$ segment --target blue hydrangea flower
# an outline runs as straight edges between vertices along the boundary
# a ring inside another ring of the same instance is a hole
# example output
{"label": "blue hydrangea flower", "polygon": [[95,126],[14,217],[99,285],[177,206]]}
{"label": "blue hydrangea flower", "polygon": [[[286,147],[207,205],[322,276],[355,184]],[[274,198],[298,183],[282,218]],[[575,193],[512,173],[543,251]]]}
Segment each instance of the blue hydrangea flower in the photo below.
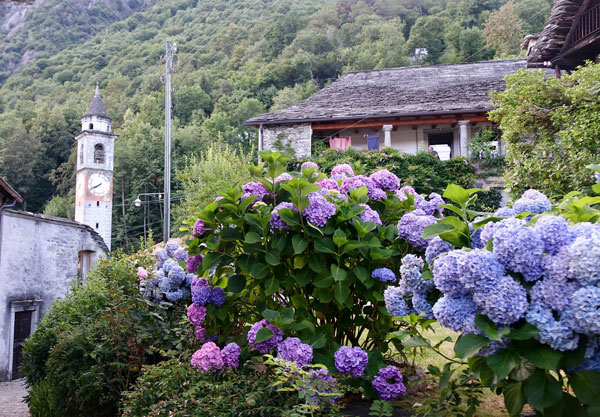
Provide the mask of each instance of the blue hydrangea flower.
{"label": "blue hydrangea flower", "polygon": [[583,286],[600,284],[600,234],[591,234],[590,237],[580,236],[573,242],[569,248],[570,263],[569,264],[569,274]]}
{"label": "blue hydrangea flower", "polygon": [[545,251],[551,254],[556,254],[561,247],[569,245],[574,240],[574,236],[570,230],[567,222],[564,218],[551,215],[544,216],[538,220],[534,227],[534,229],[544,243],[544,247]]}
{"label": "blue hydrangea flower", "polygon": [[372,209],[366,204],[361,203],[359,206],[364,208],[363,212],[359,214],[360,219],[365,222],[372,222],[382,226],[382,222],[378,213],[378,212]]}
{"label": "blue hydrangea flower", "polygon": [[178,289],[166,292],[165,296],[168,300],[172,302],[176,302],[183,298],[184,296],[184,292],[182,288],[178,288]]}
{"label": "blue hydrangea flower", "polygon": [[596,335],[600,334],[600,288],[593,286],[587,286],[581,288],[573,294],[571,305],[571,311],[574,319],[579,328],[583,332],[590,335]]}
{"label": "blue hydrangea flower", "polygon": [[400,273],[409,290],[414,293],[421,293],[425,294],[433,288],[434,284],[432,280],[426,280],[422,278],[421,271],[424,265],[423,260],[420,258],[412,254],[408,254],[402,259],[402,263],[400,269]]}
{"label": "blue hydrangea flower", "polygon": [[489,222],[485,225],[480,236],[480,239],[483,247],[487,246],[489,240],[494,238],[495,233],[503,229],[509,229],[522,226],[526,222],[522,219],[514,218],[508,218],[495,223]]}
{"label": "blue hydrangea flower", "polygon": [[176,265],[169,270],[168,275],[169,280],[173,283],[173,287],[179,286],[180,285],[184,282],[186,278],[186,274],[182,267],[178,265]]}
{"label": "blue hydrangea flower", "polygon": [[525,212],[529,212],[539,214],[548,211],[552,210],[552,205],[548,198],[543,194],[536,190],[530,189],[525,192],[521,198],[514,202],[513,208],[517,214]]}
{"label": "blue hydrangea flower", "polygon": [[503,207],[499,209],[494,213],[495,218],[496,217],[513,217],[517,215],[516,211],[513,208],[509,207]]}
{"label": "blue hydrangea flower", "polygon": [[524,316],[527,310],[528,305],[526,289],[519,283],[509,276],[504,276],[496,283],[495,288],[490,288],[483,291],[474,291],[473,296],[473,300],[483,314],[487,315],[492,321],[501,326],[507,326],[516,322]]}
{"label": "blue hydrangea flower", "polygon": [[499,230],[494,234],[493,251],[498,260],[510,270],[514,272],[521,273],[526,281],[534,281],[541,277],[542,273],[541,265],[544,248],[544,243],[531,227],[517,227],[515,228],[507,228]]}
{"label": "blue hydrangea flower", "polygon": [[435,259],[440,255],[444,253],[450,252],[452,250],[452,246],[447,242],[442,239],[438,236],[435,236],[429,243],[425,252],[425,258],[428,264],[432,265]]}
{"label": "blue hydrangea flower", "polygon": [[476,231],[472,224],[469,224],[471,247],[474,249],[481,249],[485,247],[486,246],[481,239],[481,237],[483,230],[482,228],[478,228]]}
{"label": "blue hydrangea flower", "polygon": [[226,300],[226,296],[223,288],[219,287],[214,287],[210,292],[209,298],[209,302],[213,304],[218,307],[222,306],[225,302]]}
{"label": "blue hydrangea flower", "polygon": [[453,331],[468,334],[476,334],[480,333],[475,324],[475,318],[477,311],[477,307],[470,295],[448,295],[446,294],[435,303],[432,310],[435,318],[441,325]]}
{"label": "blue hydrangea flower", "polygon": [[187,251],[183,248],[179,248],[179,249],[175,251],[174,256],[175,259],[179,261],[186,261],[188,257]]}
{"label": "blue hydrangea flower", "polygon": [[329,218],[336,214],[336,206],[332,203],[326,200],[323,196],[317,195],[318,196],[309,197],[309,206],[303,211],[303,215],[312,223],[318,226],[323,227],[326,223]]}
{"label": "blue hydrangea flower", "polygon": [[174,257],[175,252],[179,249],[180,249],[180,245],[175,241],[171,241],[173,240],[170,241],[169,240],[165,246],[165,249],[169,257]]}
{"label": "blue hydrangea flower", "polygon": [[371,276],[373,278],[375,278],[382,282],[394,282],[396,281],[396,277],[392,270],[391,270],[387,268],[378,268],[374,270],[373,269]]}
{"label": "blue hydrangea flower", "polygon": [[574,282],[569,282],[561,280],[559,281],[549,278],[544,279],[536,282],[530,291],[531,303],[533,304],[540,305],[550,310],[561,311],[567,307],[570,303],[573,295],[579,288],[578,284]]}
{"label": "blue hydrangea flower", "polygon": [[554,255],[545,255],[542,260],[542,269],[545,277],[555,281],[566,281],[570,277],[569,273],[569,269],[571,258],[569,252],[569,247],[563,247]]}
{"label": "blue hydrangea flower", "polygon": [[208,303],[211,295],[211,290],[209,286],[200,286],[195,289],[192,289],[192,302],[197,305],[204,305]]}
{"label": "blue hydrangea flower", "polygon": [[434,261],[433,267],[434,283],[438,290],[447,295],[462,295],[468,292],[464,287],[461,281],[461,274],[459,268],[459,261],[465,254],[465,252],[461,250],[455,250],[441,256]]}
{"label": "blue hydrangea flower", "polygon": [[531,306],[527,312],[526,317],[527,321],[537,327],[541,331],[536,338],[542,343],[546,344],[557,350],[564,351],[576,349],[579,341],[579,336],[574,333],[572,328],[567,320],[555,320],[551,310],[547,309],[540,305],[536,304]]}
{"label": "blue hydrangea flower", "polygon": [[576,237],[584,237],[589,238],[596,234],[600,234],[600,223],[580,222],[582,223],[578,223],[571,227],[571,230]]}
{"label": "blue hydrangea flower", "polygon": [[499,280],[504,276],[505,272],[504,267],[492,253],[486,250],[478,249],[477,250],[465,251],[461,257],[457,259],[459,280],[465,289],[470,290],[474,290],[481,291],[495,288]]}
{"label": "blue hydrangea flower", "polygon": [[428,301],[426,296],[422,293],[414,293],[412,299],[412,303],[413,307],[417,314],[423,316],[427,319],[433,319],[433,314],[432,305]]}
{"label": "blue hydrangea flower", "polygon": [[409,244],[420,250],[425,250],[431,238],[427,239],[423,239],[421,236],[427,226],[437,223],[437,219],[431,215],[427,215],[424,211],[417,209],[403,215],[399,221],[397,227],[399,237],[407,240]]}
{"label": "blue hydrangea flower", "polygon": [[509,343],[506,339],[504,339],[500,341],[490,341],[489,345],[480,349],[480,350],[477,354],[477,356],[487,357],[492,355],[498,352],[498,351],[507,347]]}
{"label": "blue hydrangea flower", "polygon": [[370,175],[370,179],[372,180],[376,187],[386,190],[394,192],[400,188],[400,181],[397,176],[386,169],[382,169],[377,171]]}
{"label": "blue hydrangea flower", "polygon": [[172,290],[173,288],[172,282],[166,277],[164,277],[158,280],[158,289],[164,293],[166,293]]}
{"label": "blue hydrangea flower", "polygon": [[165,261],[162,268],[165,274],[168,274],[171,268],[178,266],[179,266],[178,262],[172,259],[167,259],[169,260]]}
{"label": "blue hydrangea flower", "polygon": [[411,314],[410,309],[406,303],[404,297],[406,293],[406,289],[401,286],[388,286],[384,292],[384,299],[386,307],[389,313],[393,317],[400,317],[405,316]]}
{"label": "blue hydrangea flower", "polygon": [[367,366],[368,362],[368,356],[366,352],[359,347],[342,346],[335,352],[334,357],[335,365],[339,372],[343,374],[350,375],[354,377],[362,377]]}
{"label": "blue hydrangea flower", "polygon": [[164,262],[168,259],[168,255],[166,250],[162,248],[160,249],[158,249],[155,253],[155,258],[159,261]]}
{"label": "blue hydrangea flower", "polygon": [[275,207],[272,212],[272,216],[270,222],[272,229],[288,229],[289,225],[284,221],[281,218],[277,210],[284,209],[291,209],[298,213],[298,211],[293,203],[287,202],[282,202]]}

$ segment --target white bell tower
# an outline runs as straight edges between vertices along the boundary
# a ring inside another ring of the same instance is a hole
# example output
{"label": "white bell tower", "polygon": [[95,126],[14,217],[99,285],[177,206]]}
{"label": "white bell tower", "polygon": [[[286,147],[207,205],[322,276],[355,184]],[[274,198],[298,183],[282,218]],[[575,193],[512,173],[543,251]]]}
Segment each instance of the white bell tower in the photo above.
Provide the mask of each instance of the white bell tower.
{"label": "white bell tower", "polygon": [[91,226],[103,239],[110,251],[111,245],[112,217],[113,170],[114,152],[114,141],[117,136],[111,133],[112,120],[106,112],[104,105],[101,99],[98,83],[96,83],[95,94],[86,113],[82,116],[82,130],[75,138],[77,142],[76,204],[75,213],[75,221]]}

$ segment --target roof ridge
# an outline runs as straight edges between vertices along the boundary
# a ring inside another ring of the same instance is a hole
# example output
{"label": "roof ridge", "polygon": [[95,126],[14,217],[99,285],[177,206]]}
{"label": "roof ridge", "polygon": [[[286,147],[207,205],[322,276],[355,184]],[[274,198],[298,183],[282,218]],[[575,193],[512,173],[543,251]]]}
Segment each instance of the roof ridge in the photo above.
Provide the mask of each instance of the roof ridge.
{"label": "roof ridge", "polygon": [[348,74],[365,73],[376,72],[397,71],[409,69],[428,68],[433,68],[440,67],[474,65],[496,63],[514,63],[522,61],[526,63],[526,58],[518,58],[516,59],[512,59],[492,60],[472,62],[449,63],[429,65],[411,65],[400,67],[384,68],[380,69],[366,70],[362,70],[350,71],[343,74],[342,77]]}

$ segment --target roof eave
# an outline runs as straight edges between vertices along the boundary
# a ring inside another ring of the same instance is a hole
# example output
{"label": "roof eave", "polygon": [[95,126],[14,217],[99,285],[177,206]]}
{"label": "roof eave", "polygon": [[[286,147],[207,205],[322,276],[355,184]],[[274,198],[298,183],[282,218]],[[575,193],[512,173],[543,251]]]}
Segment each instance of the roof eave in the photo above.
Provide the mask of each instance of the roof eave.
{"label": "roof eave", "polygon": [[0,178],[0,187],[6,191],[7,191],[9,195],[15,199],[18,203],[22,203],[23,199],[17,191],[12,188],[1,176]]}

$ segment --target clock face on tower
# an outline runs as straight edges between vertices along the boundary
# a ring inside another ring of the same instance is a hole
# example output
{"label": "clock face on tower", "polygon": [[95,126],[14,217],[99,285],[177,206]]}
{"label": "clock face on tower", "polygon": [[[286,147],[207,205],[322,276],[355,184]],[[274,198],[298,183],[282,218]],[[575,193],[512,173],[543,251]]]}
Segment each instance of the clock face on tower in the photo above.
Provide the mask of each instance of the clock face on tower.
{"label": "clock face on tower", "polygon": [[111,182],[109,176],[103,173],[96,172],[89,175],[87,185],[88,194],[96,197],[100,197],[106,199],[110,199],[111,187]]}

